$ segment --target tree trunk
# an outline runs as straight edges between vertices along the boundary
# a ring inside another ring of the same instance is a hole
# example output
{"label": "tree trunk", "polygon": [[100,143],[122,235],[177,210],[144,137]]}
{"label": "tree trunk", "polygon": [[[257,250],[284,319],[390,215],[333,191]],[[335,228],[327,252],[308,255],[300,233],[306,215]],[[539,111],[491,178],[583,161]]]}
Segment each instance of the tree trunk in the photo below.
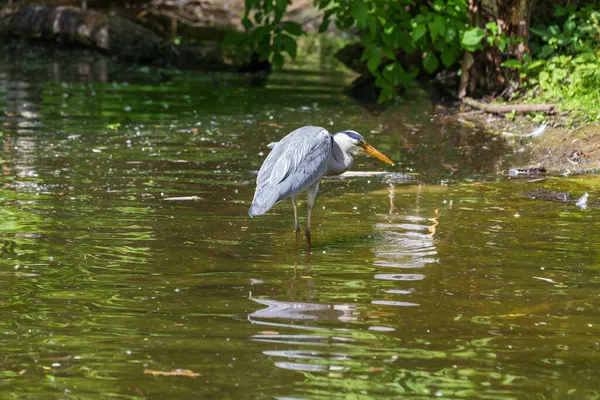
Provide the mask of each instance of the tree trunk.
{"label": "tree trunk", "polygon": [[469,68],[463,68],[463,72],[466,76],[459,92],[462,98],[466,95],[476,96],[484,94],[490,94],[510,96],[520,85],[519,71],[514,69],[501,68],[500,64],[507,59],[517,59],[522,61],[525,54],[529,52],[528,34],[531,16],[531,12],[534,0],[470,0],[470,9],[475,26],[485,28],[485,23],[494,22],[498,25],[500,34],[513,39],[513,43],[508,46],[503,53],[497,48],[486,47],[484,51],[474,54],[474,62]]}

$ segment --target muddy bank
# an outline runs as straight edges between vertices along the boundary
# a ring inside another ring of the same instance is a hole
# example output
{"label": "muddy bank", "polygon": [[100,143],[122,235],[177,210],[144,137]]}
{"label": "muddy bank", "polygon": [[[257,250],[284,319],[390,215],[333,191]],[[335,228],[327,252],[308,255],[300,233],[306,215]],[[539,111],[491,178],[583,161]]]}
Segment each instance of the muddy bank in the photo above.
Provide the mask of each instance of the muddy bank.
{"label": "muddy bank", "polygon": [[454,115],[459,121],[481,125],[503,136],[515,151],[524,154],[522,163],[513,167],[523,169],[544,167],[547,172],[553,174],[578,173],[600,173],[600,124],[589,124],[573,129],[564,128],[559,116],[550,121],[545,129],[540,129],[541,125],[525,117],[518,116],[512,120],[498,115],[460,110]]}

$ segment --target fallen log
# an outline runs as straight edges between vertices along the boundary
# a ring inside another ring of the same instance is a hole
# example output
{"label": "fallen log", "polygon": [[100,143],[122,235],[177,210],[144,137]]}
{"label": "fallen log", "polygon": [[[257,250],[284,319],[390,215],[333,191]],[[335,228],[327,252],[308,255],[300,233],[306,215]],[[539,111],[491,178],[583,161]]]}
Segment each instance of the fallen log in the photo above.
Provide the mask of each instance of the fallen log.
{"label": "fallen log", "polygon": [[0,38],[7,37],[15,37],[33,38],[83,44],[130,61],[163,63],[167,60],[174,58],[174,49],[168,43],[148,29],[120,17],[106,15],[93,11],[69,7],[35,6],[17,6],[0,9]]}
{"label": "fallen log", "polygon": [[513,112],[517,113],[540,112],[551,114],[557,112],[556,106],[552,104],[527,104],[505,105],[490,104],[481,102],[469,97],[463,97],[460,101],[469,106],[489,113],[502,114],[507,114]]}
{"label": "fallen log", "polygon": [[114,57],[122,61],[171,67],[209,71],[222,71],[259,74],[260,78],[271,70],[269,62],[260,60],[253,54],[248,61],[242,64],[230,64],[223,61],[220,50],[202,44],[187,46],[176,46],[143,26],[117,16],[110,16],[94,11],[70,7],[38,6],[25,5],[0,8],[0,47],[5,39],[20,38],[41,41],[83,45]]}

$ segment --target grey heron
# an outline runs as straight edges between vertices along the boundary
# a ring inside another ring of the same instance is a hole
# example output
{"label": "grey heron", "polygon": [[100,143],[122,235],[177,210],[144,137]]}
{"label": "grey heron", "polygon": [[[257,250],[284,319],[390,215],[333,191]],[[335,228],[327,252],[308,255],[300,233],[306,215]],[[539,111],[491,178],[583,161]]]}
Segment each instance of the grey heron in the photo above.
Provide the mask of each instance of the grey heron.
{"label": "grey heron", "polygon": [[296,241],[297,247],[299,242],[300,228],[298,220],[297,195],[304,191],[308,193],[308,210],[305,231],[307,242],[310,249],[310,225],[312,210],[322,175],[339,175],[351,168],[353,161],[353,155],[369,155],[391,165],[395,165],[389,158],[368,144],[362,135],[352,130],[341,131],[333,135],[324,128],[313,126],[304,126],[290,133],[278,142],[269,145],[272,149],[259,170],[256,182],[256,188],[253,201],[249,211],[251,217],[262,215],[280,201],[290,198],[293,205],[295,221]]}

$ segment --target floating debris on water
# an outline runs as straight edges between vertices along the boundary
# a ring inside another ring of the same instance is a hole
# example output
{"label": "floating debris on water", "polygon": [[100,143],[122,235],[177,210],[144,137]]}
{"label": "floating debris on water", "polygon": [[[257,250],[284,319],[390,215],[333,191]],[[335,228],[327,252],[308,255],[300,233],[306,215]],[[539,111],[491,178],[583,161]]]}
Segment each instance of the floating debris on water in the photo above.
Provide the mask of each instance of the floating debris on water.
{"label": "floating debris on water", "polygon": [[197,373],[187,369],[176,369],[169,371],[165,371],[153,370],[145,369],[143,374],[147,374],[155,376],[184,376],[188,377],[195,378],[201,375],[200,373]]}
{"label": "floating debris on water", "polygon": [[546,123],[540,125],[537,129],[532,132],[528,134],[517,134],[509,132],[502,132],[503,135],[509,137],[530,138],[534,138],[541,135],[541,134],[545,132],[547,125]]}
{"label": "floating debris on water", "polygon": [[545,167],[541,166],[540,167],[522,168],[512,168],[508,170],[508,175],[514,177],[521,176],[525,176],[538,175],[547,173]]}
{"label": "floating debris on water", "polygon": [[539,277],[535,277],[535,276],[532,278],[536,279],[551,283],[556,284],[560,283],[558,282],[557,282],[549,278]]}
{"label": "floating debris on water", "polygon": [[181,197],[168,197],[163,199],[163,200],[168,201],[190,201],[190,200],[194,201],[201,200],[202,198],[198,196],[183,196]]}
{"label": "floating debris on water", "polygon": [[589,196],[587,192],[577,200],[576,205],[582,209],[587,209],[587,204],[588,198]]}

